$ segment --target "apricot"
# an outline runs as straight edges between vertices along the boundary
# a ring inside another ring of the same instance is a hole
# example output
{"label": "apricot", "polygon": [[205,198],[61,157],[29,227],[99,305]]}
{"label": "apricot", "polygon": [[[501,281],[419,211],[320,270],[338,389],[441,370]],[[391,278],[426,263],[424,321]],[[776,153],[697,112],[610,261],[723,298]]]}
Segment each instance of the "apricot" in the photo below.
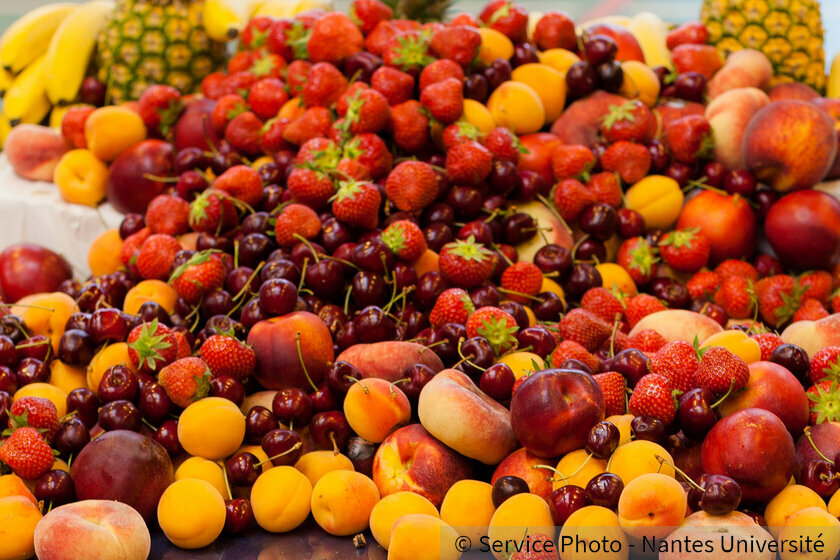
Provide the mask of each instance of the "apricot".
{"label": "apricot", "polygon": [[[586,506],[572,513],[563,525],[558,542],[558,551],[564,560],[626,560],[629,555],[629,546],[626,535],[621,527],[619,519],[615,512],[602,506]],[[619,543],[618,552],[614,548],[598,549],[589,544],[605,541],[611,543]]]}
{"label": "apricot", "polygon": [[439,255],[431,249],[427,249],[417,260],[412,263],[413,268],[414,268],[418,278],[427,272],[439,272]]}
{"label": "apricot", "polygon": [[185,549],[195,549],[204,547],[215,541],[224,528],[226,513],[224,499],[208,481],[192,478],[175,481],[165,490],[158,503],[157,516],[161,528],[165,535],[175,546]]}
{"label": "apricot", "polygon": [[463,114],[462,119],[467,122],[473,125],[484,135],[489,134],[495,128],[496,124],[491,113],[487,107],[478,101],[471,99],[464,99]]}
{"label": "apricot", "polygon": [[39,335],[47,336],[50,340],[53,348],[53,352],[57,354],[60,338],[64,332],[67,319],[78,310],[75,301],[69,295],[59,292],[33,294],[22,298],[9,309],[11,313],[20,317],[24,322],[30,336]]}
{"label": "apricot", "polygon": [[337,454],[332,451],[324,450],[318,450],[303,454],[293,466],[306,476],[314,487],[323,476],[331,471],[342,470],[355,471],[354,467],[349,458],[342,454]]}
{"label": "apricot", "polygon": [[785,487],[769,501],[765,509],[764,514],[768,528],[774,537],[778,537],[782,526],[786,524],[789,518],[800,510],[811,507],[818,507],[827,511],[826,503],[816,492],[804,485],[794,484]]}
{"label": "apricot", "polygon": [[283,104],[279,111],[277,116],[282,119],[286,119],[293,121],[303,115],[306,109],[305,108],[301,97],[293,97]]}
{"label": "apricot", "polygon": [[110,229],[99,235],[91,244],[89,249],[87,258],[89,267],[93,276],[98,276],[115,272],[121,269],[123,265],[120,256],[123,243],[118,229]]}
{"label": "apricot", "polygon": [[176,469],[174,473],[175,480],[192,479],[198,479],[206,481],[218,491],[220,496],[224,498],[228,497],[225,481],[225,476],[221,466],[216,462],[200,457],[189,457],[182,462]]}
{"label": "apricot", "polygon": [[453,528],[436,516],[425,514],[409,514],[401,517],[395,521],[391,530],[391,539],[387,560],[457,560],[461,555],[456,543],[459,534]]}
{"label": "apricot", "polygon": [[[496,510],[489,524],[488,535],[490,542],[505,542],[514,543],[523,541],[528,535],[547,535],[553,540],[555,533],[555,527],[548,504],[539,496],[528,493],[514,495],[503,502]],[[509,551],[493,552],[494,556],[500,560],[507,558]]]}
{"label": "apricot", "polygon": [[42,516],[37,506],[33,504],[29,497],[21,495],[10,495],[0,499],[0,560],[24,560],[33,556],[35,552],[34,545],[34,535],[35,529]]}
{"label": "apricot", "polygon": [[479,61],[483,62],[488,66],[497,58],[509,59],[514,54],[514,46],[510,39],[502,33],[489,27],[483,27],[478,30],[481,36],[481,42],[477,56]]}
{"label": "apricot", "polygon": [[[562,287],[556,282],[549,277],[543,276],[542,283],[540,288],[540,292],[551,292],[557,295],[562,301],[565,307],[566,302],[565,295]],[[526,309],[531,310],[527,306]]]}
{"label": "apricot", "polygon": [[213,460],[221,459],[229,456],[239,448],[242,443],[245,433],[245,417],[237,406],[232,401],[219,397],[207,397],[191,404],[182,412],[178,424],[178,439],[182,446],[189,454]]}
{"label": "apricot", "polygon": [[69,474],[70,470],[68,464],[63,460],[59,458],[56,458],[50,470],[61,470]]}
{"label": "apricot", "polygon": [[545,123],[551,123],[563,112],[566,98],[566,89],[565,74],[546,64],[536,63],[528,63],[516,67],[512,73],[512,80],[526,84],[532,88],[539,96],[545,110]]}
{"label": "apricot", "polygon": [[655,72],[646,64],[642,62],[634,60],[628,60],[621,63],[623,74],[623,81],[620,89],[619,94],[630,99],[638,99],[648,107],[653,107],[659,98],[660,86],[659,80]]}
{"label": "apricot", "polygon": [[75,366],[71,366],[55,358],[50,364],[50,370],[51,372],[49,382],[52,385],[57,387],[65,393],[69,393],[75,389],[87,387],[86,375],[86,371],[85,367]]}
{"label": "apricot", "polygon": [[626,296],[631,297],[637,294],[637,288],[634,281],[625,268],[615,263],[602,263],[595,266],[602,278],[602,287],[620,292]]}
{"label": "apricot", "polygon": [[497,125],[510,128],[519,135],[533,133],[539,131],[545,122],[545,109],[539,96],[529,85],[520,82],[508,81],[501,84],[490,96],[487,102],[487,106],[491,113]]}
{"label": "apricot", "polygon": [[[629,482],[642,475],[652,473],[659,473],[673,478],[675,474],[673,467],[674,461],[670,454],[659,444],[645,440],[634,440],[618,447],[610,459],[609,471],[619,476],[626,486]],[[660,464],[656,457],[657,455],[665,459],[664,463]]]}
{"label": "apricot", "polygon": [[67,408],[66,403],[67,393],[58,387],[47,383],[31,383],[20,388],[13,396],[13,400],[15,401],[27,396],[41,397],[51,401],[56,406],[58,418],[63,417],[67,412]]}
{"label": "apricot", "polygon": [[262,473],[257,479],[252,488],[250,498],[255,519],[260,527],[270,532],[283,533],[293,530],[305,521],[311,511],[312,485],[307,477],[295,468],[287,466],[279,466]]}
{"label": "apricot", "polygon": [[105,373],[111,366],[121,364],[126,366],[133,371],[135,369],[132,365],[128,353],[128,345],[124,342],[117,342],[104,347],[98,352],[87,366],[86,375],[87,387],[96,392]]}
{"label": "apricot", "polygon": [[605,418],[605,420],[613,424],[619,429],[620,436],[619,445],[624,445],[630,442],[632,435],[631,424],[634,417],[632,414],[626,414],[622,415],[615,415]]}
{"label": "apricot", "polygon": [[[67,202],[94,207],[95,208],[106,196],[108,171],[108,167],[89,150],[85,149],[77,149],[66,152],[59,161],[53,173],[53,181],[57,186],[61,195]],[[119,251],[115,257],[119,258]]]}
{"label": "apricot", "polygon": [[516,379],[545,368],[545,363],[542,357],[532,352],[526,351],[517,351],[506,354],[497,361],[507,364],[513,372]]}
{"label": "apricot", "polygon": [[37,501],[22,479],[18,476],[13,474],[9,474],[0,476],[0,499],[10,496],[23,496],[30,500],[33,504],[37,506]]}
{"label": "apricot", "polygon": [[146,127],[139,114],[125,107],[113,106],[107,106],[95,110],[85,121],[85,136],[87,147],[93,155],[101,160],[108,162],[113,160],[127,149],[142,141],[146,138]]}
{"label": "apricot", "polygon": [[827,508],[829,513],[836,517],[840,518],[840,491],[836,491],[833,495],[829,501]]}
{"label": "apricot", "polygon": [[743,359],[748,364],[761,360],[761,350],[757,341],[749,336],[746,332],[740,330],[732,329],[722,331],[712,335],[704,340],[700,348],[708,348],[714,346],[721,346]]}
{"label": "apricot", "polygon": [[441,519],[458,530],[460,534],[469,538],[473,543],[479,543],[481,538],[487,535],[488,527],[496,509],[492,500],[492,485],[482,481],[465,479],[457,482],[449,489],[443,500],[440,513]]}
{"label": "apricot", "polygon": [[[790,516],[778,536],[780,544],[780,560],[797,560],[801,559],[816,560],[833,560],[840,551],[840,520],[823,509],[818,507],[807,507]],[[793,542],[800,543],[800,548],[794,552],[788,545]],[[822,545],[819,550],[813,545],[817,541],[821,541]],[[783,549],[781,547],[781,542],[789,544]],[[806,539],[809,539],[812,544],[808,547]]]}
{"label": "apricot", "polygon": [[619,499],[618,508],[618,515],[621,526],[629,535],[638,539],[647,538],[664,538],[680,524],[685,516],[687,504],[687,496],[680,483],[672,476],[659,473],[644,473],[627,483]]}
{"label": "apricot", "polygon": [[607,463],[603,460],[590,455],[585,449],[579,449],[570,452],[563,456],[558,463],[556,469],[559,473],[554,474],[553,490],[568,485],[573,485],[585,488],[589,481],[597,475],[606,472]]}
{"label": "apricot", "polygon": [[369,521],[370,530],[375,539],[385,550],[389,550],[392,528],[395,521],[404,515],[415,514],[424,514],[440,518],[438,511],[430,501],[421,495],[408,491],[402,491],[387,496],[381,499],[371,510]]}
{"label": "apricot", "polygon": [[569,68],[574,64],[581,61],[580,57],[568,50],[560,48],[553,48],[538,53],[538,57],[541,64],[547,65],[560,72],[565,76]]}
{"label": "apricot", "polygon": [[346,394],[343,407],[348,424],[362,438],[375,443],[380,443],[396,428],[408,423],[411,417],[411,405],[403,391],[397,386],[384,379],[378,378],[368,378],[352,384]]}
{"label": "apricot", "polygon": [[163,307],[169,313],[173,313],[177,295],[173,288],[163,281],[153,279],[141,281],[128,291],[124,300],[123,311],[130,314],[137,314],[142,304],[148,301],[154,301]]}
{"label": "apricot", "polygon": [[315,520],[327,533],[337,536],[348,536],[364,531],[368,526],[371,513],[380,498],[378,489],[370,478],[361,473],[347,470],[337,470],[325,474],[313,488],[311,500],[311,511]]}
{"label": "apricot", "polygon": [[677,181],[669,177],[658,175],[649,175],[629,188],[625,194],[625,206],[629,209],[638,211],[644,217],[646,226],[652,228],[669,229],[676,221],[680,214],[684,200],[684,196]]}

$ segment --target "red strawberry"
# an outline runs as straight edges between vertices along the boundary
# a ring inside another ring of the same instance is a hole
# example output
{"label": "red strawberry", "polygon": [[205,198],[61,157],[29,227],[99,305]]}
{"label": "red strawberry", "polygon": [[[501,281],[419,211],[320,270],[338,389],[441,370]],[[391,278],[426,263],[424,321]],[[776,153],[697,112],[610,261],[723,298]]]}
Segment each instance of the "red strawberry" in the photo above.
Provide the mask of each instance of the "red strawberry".
{"label": "red strawberry", "polygon": [[227,125],[225,129],[225,138],[236,150],[245,154],[254,156],[260,153],[259,141],[261,132],[263,125],[262,121],[251,111],[245,111],[232,119]]}
{"label": "red strawberry", "polygon": [[560,181],[555,187],[553,195],[553,201],[558,212],[564,220],[568,222],[575,221],[586,208],[596,203],[595,195],[582,183],[576,179],[568,178]]}
{"label": "red strawberry", "polygon": [[167,278],[176,255],[181,249],[180,243],[172,236],[165,234],[151,234],[143,243],[138,253],[135,263],[142,278],[163,280]]}
{"label": "red strawberry", "polygon": [[[271,78],[281,78],[285,72],[287,65],[285,59],[276,54],[261,52],[254,53],[252,60],[252,64],[248,71],[258,79]],[[255,82],[250,88],[252,91],[258,82]]]}
{"label": "red strawberry", "polygon": [[309,107],[301,116],[294,120],[286,126],[283,135],[284,140],[292,144],[301,145],[312,138],[328,136],[331,124],[331,118],[329,110],[324,107]]}
{"label": "red strawberry", "polygon": [[123,265],[128,266],[134,263],[144,242],[152,234],[148,227],[143,227],[143,228],[125,238],[121,249],[120,256]]}
{"label": "red strawberry", "polygon": [[293,60],[289,65],[286,72],[286,82],[291,96],[298,96],[302,95],[303,89],[308,79],[308,74],[313,64],[305,60]]}
{"label": "red strawberry", "polygon": [[784,343],[780,336],[771,332],[765,332],[763,333],[758,333],[750,335],[750,338],[757,341],[759,345],[761,353],[761,361],[769,361],[772,354],[776,348]]}
{"label": "red strawberry", "polygon": [[628,403],[628,412],[636,416],[645,415],[658,419],[666,425],[672,422],[676,413],[676,403],[673,393],[674,389],[667,378],[658,374],[652,373],[642,377],[636,385]]}
{"label": "red strawberry", "polygon": [[23,427],[15,430],[0,446],[0,460],[11,468],[14,474],[25,480],[32,480],[36,479],[49,470],[53,464],[55,459],[54,453],[47,442],[35,428]]}
{"label": "red strawberry", "polygon": [[714,270],[720,277],[723,280],[730,276],[740,276],[748,279],[754,281],[758,280],[758,274],[755,268],[749,263],[745,261],[737,259],[727,259],[719,264]]}
{"label": "red strawberry", "polygon": [[243,50],[253,51],[266,45],[268,36],[271,30],[274,19],[266,16],[257,16],[250,19],[240,35],[240,45]]}
{"label": "red strawberry", "polygon": [[492,170],[492,154],[483,146],[476,142],[469,142],[455,145],[446,153],[446,170],[448,178],[456,184],[465,185],[476,185],[488,177]]}
{"label": "red strawberry", "polygon": [[442,82],[450,78],[453,78],[463,83],[464,73],[462,67],[452,60],[444,59],[440,59],[431,63],[422,70],[419,79],[419,88],[421,92],[431,85]]}
{"label": "red strawberry", "polygon": [[837,289],[830,297],[830,305],[832,313],[840,313],[840,289]]}
{"label": "red strawberry", "polygon": [[648,241],[642,237],[634,237],[624,241],[620,247],[615,261],[628,272],[635,283],[640,286],[646,284],[652,280],[654,273],[654,265],[659,261],[656,248],[652,247]]}
{"label": "red strawberry", "polygon": [[821,270],[812,272],[805,273],[798,278],[799,284],[806,289],[802,295],[803,300],[809,298],[813,298],[823,303],[827,303],[832,292],[833,286],[833,281],[830,273]]}
{"label": "red strawberry", "polygon": [[553,537],[542,533],[527,533],[523,541],[514,544],[510,544],[507,552],[511,556],[504,556],[512,560],[559,560],[558,552]]}
{"label": "red strawberry", "polygon": [[681,44],[672,49],[672,62],[677,73],[682,74],[689,72],[696,72],[702,75],[707,80],[711,79],[723,65],[724,61],[722,57],[715,46],[702,44]]}
{"label": "red strawberry", "polygon": [[29,396],[25,396],[16,400],[8,410],[8,426],[13,431],[22,427],[36,428],[48,443],[52,443],[54,437],[59,427],[59,421],[55,404],[47,398]]}
{"label": "red strawberry", "polygon": [[485,147],[491,152],[495,160],[504,160],[518,163],[521,155],[529,153],[527,149],[523,146],[516,135],[509,128],[503,127],[495,127],[486,137],[484,143]]}
{"label": "red strawberry", "polygon": [[528,15],[527,11],[521,6],[509,0],[491,0],[479,14],[479,20],[487,26],[504,34],[515,43],[525,42],[527,37]]}
{"label": "red strawberry", "polygon": [[609,110],[601,122],[600,129],[608,144],[620,141],[627,141],[645,143],[649,143],[652,138],[656,128],[656,122],[650,109],[638,100],[630,100],[621,105],[610,105]]}
{"label": "red strawberry", "polygon": [[243,379],[252,373],[256,365],[256,356],[254,350],[241,341],[232,336],[221,334],[214,334],[206,339],[201,346],[199,353],[201,358],[206,364],[214,376],[229,376],[235,379]]}
{"label": "red strawberry", "polygon": [[470,288],[480,285],[490,277],[495,264],[493,253],[487,249],[481,244],[476,242],[472,235],[466,240],[459,240],[446,244],[441,250],[439,260],[439,267],[442,274],[451,284],[463,288]]}
{"label": "red strawberry", "polygon": [[214,106],[210,117],[210,121],[215,130],[220,133],[224,132],[227,125],[231,120],[240,114],[248,110],[248,106],[246,100],[241,96],[237,94],[227,94],[218,99]]}
{"label": "red strawberry", "polygon": [[219,191],[208,190],[199,194],[190,205],[189,225],[195,232],[223,232],[235,226],[238,222],[238,216],[233,202],[223,193]]}
{"label": "red strawberry", "polygon": [[341,63],[351,55],[362,50],[364,46],[364,37],[355,23],[346,15],[340,12],[330,12],[317,20],[313,26],[306,45],[310,61],[316,62],[330,62],[336,64]]}
{"label": "red strawberry", "polygon": [[695,373],[695,385],[709,390],[716,395],[722,395],[728,392],[731,388],[733,392],[738,391],[744,387],[749,377],[749,370],[746,364],[742,359],[725,348],[720,346],[714,346],[706,349],[703,353],[698,367]]}
{"label": "red strawberry", "polygon": [[285,89],[285,85],[279,78],[269,77],[257,81],[250,90],[248,96],[248,103],[255,114],[262,119],[270,119],[275,117],[281,108],[288,100],[289,96]]}
{"label": "red strawberry", "polygon": [[207,99],[217,100],[225,94],[224,85],[227,75],[226,73],[220,72],[214,72],[209,74],[203,79],[201,84],[202,92]]}
{"label": "red strawberry", "polygon": [[378,214],[381,203],[381,196],[378,188],[370,182],[342,182],[332,200],[332,211],[336,218],[349,225],[369,230],[375,228],[378,222]]}
{"label": "red strawberry", "polygon": [[635,326],[642,318],[653,313],[666,310],[666,306],[659,300],[653,296],[646,294],[639,294],[626,300],[625,305],[625,316],[631,327]]}
{"label": "red strawberry", "polygon": [[162,194],[152,199],[146,209],[145,222],[152,233],[160,233],[175,236],[186,233],[189,229],[189,217],[190,205],[186,200],[172,195]]}
{"label": "red strawberry", "polygon": [[379,237],[386,244],[396,257],[406,262],[414,262],[424,254],[428,248],[423,232],[415,222],[408,220],[398,220],[388,225]]}
{"label": "red strawberry", "polygon": [[682,44],[705,44],[708,39],[708,30],[702,22],[696,21],[683,23],[670,31],[666,37],[666,46],[670,51]]}
{"label": "red strawberry", "polygon": [[213,184],[215,188],[220,190],[252,207],[257,205],[262,199],[264,194],[262,181],[258,172],[249,166],[243,165],[237,165],[228,169],[214,180]]}
{"label": "red strawberry", "polygon": [[551,164],[555,179],[559,181],[568,178],[584,177],[596,163],[596,158],[594,154],[588,147],[582,145],[560,144],[551,152]]}
{"label": "red strawberry", "polygon": [[468,318],[475,310],[474,305],[468,293],[460,288],[450,288],[443,291],[436,300],[433,308],[429,315],[429,320],[432,327],[438,327],[448,323],[457,323],[466,325]]}
{"label": "red strawberry", "polygon": [[607,323],[611,323],[623,315],[624,309],[622,301],[609,290],[602,287],[591,288],[585,292],[581,300],[581,307],[586,310],[592,313]]}
{"label": "red strawberry", "polygon": [[290,247],[300,242],[299,236],[305,239],[311,239],[317,236],[321,228],[321,223],[315,211],[311,208],[302,204],[293,203],[285,207],[277,217],[275,227],[275,238],[277,243],[282,247]]}
{"label": "red strawberry", "polygon": [[466,121],[458,121],[445,127],[442,134],[442,139],[445,151],[451,149],[455,144],[467,142],[481,142],[481,134],[478,128],[474,125]]}
{"label": "red strawberry", "polygon": [[667,147],[673,157],[680,162],[691,164],[695,163],[701,159],[706,159],[711,155],[711,151],[714,147],[710,124],[702,115],[687,115],[671,122],[665,129],[664,140]]}
{"label": "red strawberry", "polygon": [[643,329],[632,336],[628,337],[627,346],[631,348],[636,348],[649,356],[654,354],[668,342],[659,332],[652,329]]}
{"label": "red strawberry", "polygon": [[829,346],[821,349],[812,356],[810,362],[809,376],[812,383],[817,383],[829,379],[835,381],[840,381],[840,346]]}
{"label": "red strawberry", "polygon": [[176,331],[172,333],[175,338],[176,342],[176,359],[180,359],[186,357],[192,356],[192,347],[190,343],[187,339],[182,332]]}
{"label": "red strawberry", "polygon": [[302,91],[302,98],[306,107],[330,107],[336,103],[348,87],[347,79],[334,65],[326,62],[322,62],[313,65],[309,70],[308,76]]}
{"label": "red strawberry", "polygon": [[249,50],[247,51],[242,51],[235,54],[230,60],[227,65],[227,72],[230,74],[234,74],[240,72],[247,72],[252,63],[253,53]]}
{"label": "red strawberry", "polygon": [[[344,125],[347,131],[352,134],[369,133],[375,133],[385,129],[390,120],[391,112],[387,98],[382,94],[374,89],[365,87],[357,91],[347,99],[346,110],[342,111],[341,99],[339,105],[339,113],[344,119]],[[347,93],[342,99],[348,98]]]}
{"label": "red strawberry", "polygon": [[585,309],[577,308],[566,313],[558,324],[558,331],[564,340],[570,340],[580,343],[588,352],[595,352],[605,340],[609,337],[612,331],[611,325]]}
{"label": "red strawberry", "polygon": [[778,275],[764,278],[756,282],[754,287],[760,315],[765,323],[775,328],[789,321],[799,306],[804,288],[799,285],[793,277],[786,275]]}
{"label": "red strawberry", "polygon": [[287,179],[287,188],[291,193],[294,200],[300,203],[316,209],[323,207],[336,192],[335,186],[329,176],[323,172],[306,167],[296,167],[289,175]]}
{"label": "red strawberry", "polygon": [[501,278],[501,288],[506,289],[506,294],[510,299],[519,303],[524,303],[531,299],[526,296],[535,296],[540,292],[543,281],[543,276],[542,271],[539,267],[532,263],[526,262],[518,262],[507,267],[504,271]]}
{"label": "red strawberry", "polygon": [[601,157],[601,164],[604,170],[617,172],[622,181],[632,184],[637,182],[646,176],[650,168],[651,158],[650,153],[644,145],[626,141],[619,141],[609,146]]}
{"label": "red strawberry", "polygon": [[327,171],[335,167],[341,156],[341,149],[334,140],[326,138],[314,138],[305,142],[300,148],[295,158],[295,162],[298,166],[302,166]]}
{"label": "red strawberry", "polygon": [[755,308],[755,298],[751,281],[743,277],[735,276],[731,276],[722,282],[719,289],[714,296],[714,300],[717,305],[721,306],[730,318],[737,319],[744,319],[752,316]]}
{"label": "red strawberry", "polygon": [[345,143],[341,160],[338,165],[338,169],[342,171],[342,161],[351,159],[366,169],[369,180],[377,180],[390,171],[393,163],[393,158],[384,141],[378,135],[370,133],[364,133],[355,136]]}
{"label": "red strawberry", "polygon": [[61,131],[62,135],[72,148],[83,149],[87,148],[87,144],[84,132],[85,124],[88,118],[96,108],[90,105],[73,105],[68,108],[61,122]]}
{"label": "red strawberry", "polygon": [[699,365],[696,349],[689,342],[678,340],[667,343],[652,356],[649,366],[650,372],[660,375],[668,379],[674,388],[684,392],[693,389],[695,373]]}
{"label": "red strawberry", "polygon": [[269,120],[265,123],[261,130],[260,141],[260,149],[267,154],[273,155],[281,151],[292,151],[294,147],[283,138],[286,126],[291,122],[289,119],[276,117]]}
{"label": "red strawberry", "polygon": [[184,108],[181,97],[181,93],[175,88],[167,85],[156,84],[145,88],[138,101],[138,111],[148,129],[159,132],[162,136],[166,137],[182,112]]}
{"label": "red strawberry", "polygon": [[561,48],[567,50],[575,50],[577,43],[575,24],[570,15],[565,12],[559,11],[550,11],[544,13],[538,20],[533,32],[533,40],[539,50],[542,51],[557,48]]}
{"label": "red strawberry", "polygon": [[551,355],[551,363],[556,367],[560,367],[563,362],[570,359],[578,360],[584,364],[592,371],[597,371],[599,367],[598,359],[583,346],[579,343],[572,340],[563,340],[557,344]]}
{"label": "red strawberry", "polygon": [[429,39],[427,34],[416,30],[411,30],[397,34],[388,41],[382,54],[382,58],[385,64],[407,72],[416,72],[435,60],[429,54]]}
{"label": "red strawberry", "polygon": [[158,376],[158,381],[174,404],[181,407],[185,408],[194,402],[202,399],[210,393],[210,381],[212,377],[210,370],[207,365],[200,357],[186,357],[173,362],[162,369]]}
{"label": "red strawberry", "polygon": [[793,322],[802,321],[815,321],[823,318],[829,316],[828,312],[819,300],[812,298],[806,298],[794,314],[792,320]]}
{"label": "red strawberry", "polygon": [[220,256],[209,251],[201,251],[196,253],[186,262],[178,267],[173,273],[170,282],[173,288],[180,297],[189,304],[193,305],[197,304],[207,295],[223,286],[226,275],[225,267]]}
{"label": "red strawberry", "polygon": [[393,11],[390,6],[378,0],[354,0],[351,4],[349,13],[350,17],[360,28],[363,34],[367,34],[371,32],[379,22],[390,20],[393,16]]}
{"label": "red strawberry", "polygon": [[696,273],[687,281],[686,286],[692,299],[709,299],[713,297],[721,285],[722,279],[720,275],[713,271],[700,271]]}
{"label": "red strawberry", "polygon": [[438,82],[428,85],[421,91],[420,100],[431,116],[438,121],[445,124],[454,122],[460,118],[463,113],[464,100],[463,93],[463,83],[461,79],[450,77]]}
{"label": "red strawberry", "polygon": [[810,404],[809,424],[814,425],[827,422],[836,422],[840,421],[840,383],[833,380],[826,380],[815,384],[806,391]]}
{"label": "red strawberry", "polygon": [[706,265],[710,252],[710,244],[707,238],[699,232],[699,228],[672,231],[662,237],[658,244],[660,256],[664,262],[679,272],[696,272]]}
{"label": "red strawberry", "polygon": [[622,191],[620,181],[615,173],[605,172],[601,172],[591,176],[587,184],[587,186],[594,196],[597,202],[609,205],[615,208],[621,207],[622,201]]}
{"label": "red strawberry", "polygon": [[466,68],[475,58],[481,44],[481,36],[475,27],[453,24],[435,31],[430,42],[431,49],[439,58],[451,60]]}
{"label": "red strawberry", "polygon": [[412,98],[414,87],[414,78],[409,74],[388,66],[382,66],[373,73],[371,80],[371,87],[384,95],[391,106],[400,104]]}
{"label": "red strawberry", "polygon": [[429,119],[425,114],[422,105],[417,101],[412,99],[399,104],[392,107],[390,130],[395,144],[400,148],[412,153],[421,151],[429,143]]}
{"label": "red strawberry", "polygon": [[167,326],[158,323],[157,318],[150,322],[144,323],[132,329],[127,338],[129,359],[133,368],[148,372],[156,372],[176,359],[177,353],[177,343],[172,332]]}
{"label": "red strawberry", "polygon": [[256,82],[256,78],[250,71],[237,71],[239,72],[232,73],[225,79],[223,87],[225,94],[230,94],[234,93],[246,98],[249,88]]}
{"label": "red strawberry", "polygon": [[626,394],[627,386],[625,378],[619,373],[612,371],[594,374],[593,379],[598,383],[604,397],[605,407],[605,417],[625,414],[627,409],[627,401]]}
{"label": "red strawberry", "polygon": [[435,173],[430,165],[424,162],[414,161],[405,161],[398,164],[389,174],[385,183],[385,191],[388,197],[396,206],[400,210],[407,212],[415,212],[428,206],[437,197],[437,179]]}
{"label": "red strawberry", "polygon": [[500,355],[515,345],[516,341],[515,335],[518,330],[518,325],[514,317],[500,308],[492,306],[485,306],[474,311],[469,317],[466,324],[467,337],[482,336],[489,341],[496,354]]}

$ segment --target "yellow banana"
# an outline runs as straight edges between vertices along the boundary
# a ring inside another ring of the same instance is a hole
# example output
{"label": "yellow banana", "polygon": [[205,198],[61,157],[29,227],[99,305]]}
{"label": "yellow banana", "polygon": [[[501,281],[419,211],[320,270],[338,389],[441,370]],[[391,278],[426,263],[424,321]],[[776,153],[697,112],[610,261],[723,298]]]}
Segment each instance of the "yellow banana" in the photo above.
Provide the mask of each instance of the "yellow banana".
{"label": "yellow banana", "polygon": [[14,22],[0,38],[0,59],[4,68],[15,74],[21,71],[37,58],[46,52],[51,38],[63,20],[78,8],[78,4],[62,3],[56,3],[43,6],[30,11]]}
{"label": "yellow banana", "polygon": [[297,3],[293,0],[269,0],[254,2],[250,7],[250,17],[269,16],[280,19],[291,18],[297,13]]}
{"label": "yellow banana", "polygon": [[840,98],[840,51],[838,51],[833,58],[828,79],[826,97],[831,98]]}
{"label": "yellow banana", "polygon": [[5,69],[0,66],[0,97],[2,97],[9,88],[14,80],[14,75]]}
{"label": "yellow banana", "polygon": [[3,113],[13,125],[21,123],[39,123],[46,115],[49,110],[50,105],[45,93],[44,65],[45,55],[43,55],[27,66],[16,78],[4,96],[3,105]]}
{"label": "yellow banana", "polygon": [[248,7],[245,1],[239,0],[205,0],[202,11],[202,23],[210,38],[216,41],[225,42],[235,38],[240,33],[248,21]]}
{"label": "yellow banana", "polygon": [[12,128],[7,117],[6,117],[4,113],[0,112],[0,149],[2,149],[5,139]]}
{"label": "yellow banana", "polygon": [[611,15],[598,18],[587,21],[577,26],[578,32],[585,30],[590,27],[597,24],[610,24],[617,25],[627,28],[631,19],[627,16],[615,15]]}
{"label": "yellow banana", "polygon": [[55,129],[60,130],[63,119],[65,115],[70,109],[77,105],[65,105],[63,106],[54,106],[50,112],[49,121],[49,126]]}
{"label": "yellow banana", "polygon": [[46,93],[50,101],[56,105],[72,101],[76,98],[87,70],[99,34],[107,24],[116,4],[110,0],[94,0],[81,6],[63,21],[54,35],[45,56],[45,65]]}
{"label": "yellow banana", "polygon": [[671,67],[671,56],[666,44],[666,38],[668,31],[668,25],[657,15],[650,12],[641,12],[630,19],[627,27],[640,44],[644,55],[646,64],[651,67],[660,66]]}

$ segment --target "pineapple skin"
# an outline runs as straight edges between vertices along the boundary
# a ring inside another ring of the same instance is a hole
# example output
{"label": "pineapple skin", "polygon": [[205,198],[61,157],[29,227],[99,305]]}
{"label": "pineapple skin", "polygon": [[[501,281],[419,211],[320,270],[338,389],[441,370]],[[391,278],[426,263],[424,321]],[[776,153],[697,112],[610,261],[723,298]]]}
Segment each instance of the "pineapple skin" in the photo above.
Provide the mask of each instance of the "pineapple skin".
{"label": "pineapple skin", "polygon": [[97,40],[97,56],[98,76],[107,86],[108,100],[114,104],[137,99],[149,84],[163,84],[172,86],[184,93],[191,93],[199,89],[201,81],[208,74],[220,68],[224,61],[225,45],[210,40],[201,24],[202,0],[119,0],[111,20]]}

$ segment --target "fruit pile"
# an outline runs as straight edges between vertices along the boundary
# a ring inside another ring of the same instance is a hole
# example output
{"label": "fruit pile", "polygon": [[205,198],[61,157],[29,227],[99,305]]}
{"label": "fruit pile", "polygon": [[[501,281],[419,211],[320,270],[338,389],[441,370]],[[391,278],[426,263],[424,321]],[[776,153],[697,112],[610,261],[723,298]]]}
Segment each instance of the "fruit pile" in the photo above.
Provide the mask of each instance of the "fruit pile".
{"label": "fruit pile", "polygon": [[[149,554],[149,525],[157,524],[175,547],[207,547],[223,533],[292,532],[311,516],[324,531],[365,545],[366,530],[391,558],[458,558],[457,538],[509,543],[497,558],[546,558],[520,548],[564,537],[599,540],[606,530],[627,559],[630,543],[642,538],[700,539],[711,524],[761,544],[830,535],[831,556],[840,550],[840,202],[814,185],[840,175],[837,145],[840,103],[801,83],[785,83],[765,53],[744,48],[723,59],[701,22],[669,29],[650,14],[629,23],[595,22],[580,29],[561,11],[532,16],[508,0],[491,0],[477,17],[460,13],[444,25],[399,18],[380,0],[353,0],[350,15],[314,10],[286,19],[255,17],[241,32],[239,50],[225,68],[202,78],[202,95],[184,95],[171,85],[151,84],[134,103],[68,108],[59,133],[34,125],[17,125],[5,140],[8,159],[24,177],[53,179],[66,199],[94,206],[105,198],[126,217],[89,247],[90,278],[77,282],[62,257],[45,248],[17,244],[0,253],[0,378],[0,469],[0,536],[0,557],[76,558],[96,542],[133,560]],[[79,528],[79,518],[108,520],[114,535]]]}

